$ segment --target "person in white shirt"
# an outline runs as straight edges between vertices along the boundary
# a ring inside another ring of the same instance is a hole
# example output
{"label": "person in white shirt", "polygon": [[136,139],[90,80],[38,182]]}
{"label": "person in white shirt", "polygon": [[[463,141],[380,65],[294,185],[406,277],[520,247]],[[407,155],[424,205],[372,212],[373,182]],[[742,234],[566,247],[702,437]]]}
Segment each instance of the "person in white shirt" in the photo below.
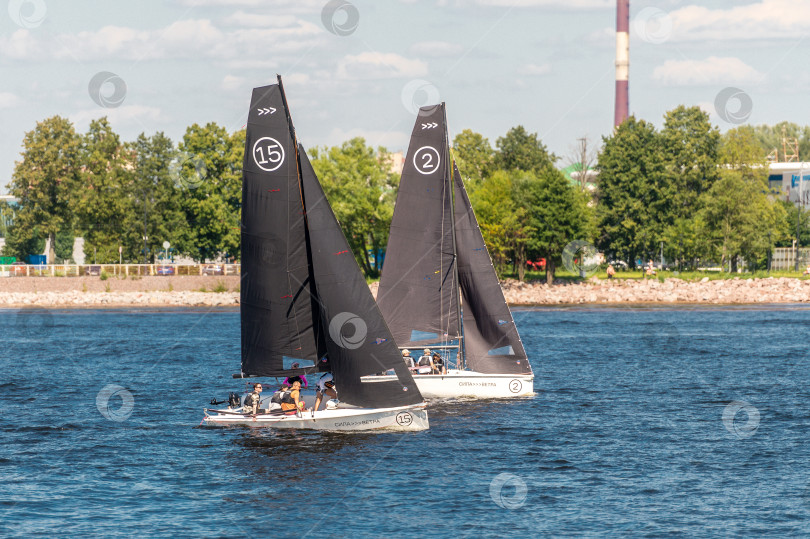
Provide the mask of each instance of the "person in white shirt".
{"label": "person in white shirt", "polygon": [[315,404],[312,410],[313,413],[318,410],[324,394],[336,400],[337,396],[336,388],[333,376],[331,373],[325,373],[319,380],[316,385],[316,397]]}
{"label": "person in white shirt", "polygon": [[406,349],[405,348],[402,352],[403,359],[405,364],[408,369],[414,369],[415,365],[414,361],[410,354],[410,350]]}
{"label": "person in white shirt", "polygon": [[419,359],[417,363],[417,369],[418,373],[423,374],[429,374],[432,372],[434,367],[432,359],[431,351],[429,348],[425,348],[422,355]]}

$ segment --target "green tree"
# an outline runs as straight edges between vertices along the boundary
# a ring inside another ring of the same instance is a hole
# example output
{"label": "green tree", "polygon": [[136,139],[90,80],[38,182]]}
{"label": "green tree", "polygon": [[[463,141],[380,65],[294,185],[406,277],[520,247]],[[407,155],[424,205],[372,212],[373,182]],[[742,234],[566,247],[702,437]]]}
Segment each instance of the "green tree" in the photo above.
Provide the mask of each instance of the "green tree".
{"label": "green tree", "polygon": [[497,170],[477,189],[470,193],[470,198],[484,239],[497,272],[503,274],[510,259],[514,261],[519,278],[523,276],[522,270],[525,266],[526,254],[526,245],[534,231],[529,224],[527,205],[517,202],[520,184],[537,180],[532,173],[509,172],[502,170]]}
{"label": "green tree", "polygon": [[746,171],[740,170],[723,170],[721,177],[703,197],[703,207],[700,212],[700,216],[709,226],[711,231],[709,255],[731,271],[736,271],[738,257],[747,260],[752,264],[766,254],[772,241],[778,241],[779,238],[768,238],[768,231],[781,231],[786,229],[786,216],[782,206],[769,198],[762,181]]}
{"label": "green tree", "polygon": [[127,224],[127,230],[131,231],[125,246],[126,258],[132,260],[141,260],[145,263],[154,262],[156,253],[162,250],[162,243],[167,240],[174,246],[182,247],[182,241],[189,236],[189,232],[185,214],[182,209],[184,191],[175,184],[171,166],[177,155],[171,140],[159,132],[149,137],[142,133],[131,146],[134,156],[134,166],[131,193],[134,211],[130,214],[131,222]]}
{"label": "green tree", "polygon": [[[772,126],[766,125],[760,125],[752,127],[762,150],[763,156],[767,155],[774,150],[777,150],[780,162],[785,159],[785,148],[783,144],[784,137],[793,138],[798,139],[800,159],[807,160],[810,153],[810,126],[803,127],[793,122],[783,121]],[[787,148],[787,152],[791,152],[790,148]]]}
{"label": "green tree", "polygon": [[597,209],[596,216],[598,231],[597,246],[609,254],[624,260],[633,266],[638,258],[647,256],[656,251],[657,244],[663,236],[664,227],[658,217],[660,209],[666,204],[661,195],[666,185],[666,176],[660,138],[653,125],[631,116],[617,128],[612,136],[603,138],[604,148],[598,159]]}
{"label": "green tree", "polygon": [[58,232],[55,237],[55,241],[54,250],[56,258],[63,261],[71,261],[73,257],[73,249],[75,238],[73,230],[64,228]]}
{"label": "green tree", "polygon": [[0,201],[0,237],[7,237],[9,228],[10,228],[14,221],[14,217],[16,213],[15,205],[6,201]]}
{"label": "green tree", "polygon": [[369,250],[378,262],[386,245],[393,212],[398,177],[390,171],[388,152],[383,148],[374,149],[366,145],[365,140],[358,137],[345,142],[340,146],[311,150],[312,164],[358,263],[367,277],[379,277],[380,263],[372,265],[369,261]]}
{"label": "green tree", "polygon": [[86,259],[101,263],[117,263],[119,259],[118,248],[125,243],[125,239],[129,232],[124,225],[132,221],[133,204],[129,195],[132,181],[131,167],[132,157],[105,117],[91,122],[88,132],[84,135],[81,156],[83,168],[80,177],[80,187],[76,189],[75,215],[78,221],[77,225],[84,238],[84,251]]}
{"label": "green tree", "polygon": [[27,256],[31,254],[41,254],[45,248],[46,239],[37,226],[28,227],[24,219],[30,218],[30,214],[26,212],[21,212],[17,216],[13,225],[9,228],[3,251],[3,256],[13,256],[20,260],[24,261]]}
{"label": "green tree", "polygon": [[662,151],[667,173],[666,181],[662,183],[662,191],[659,195],[660,199],[658,220],[665,226],[672,224],[675,219],[692,217],[698,209],[698,199],[703,192],[709,190],[718,177],[718,149],[720,142],[719,130],[711,125],[708,114],[696,106],[688,107],[681,105],[666,113],[664,126],[660,134]]}
{"label": "green tree", "polygon": [[183,207],[189,227],[179,242],[180,250],[199,260],[212,259],[222,256],[238,258],[240,245],[241,171],[244,149],[244,130],[229,135],[226,129],[214,123],[202,127],[197,124],[188,127],[179,148],[180,152],[176,163],[178,188],[182,191]]}
{"label": "green tree", "polygon": [[11,182],[11,193],[19,200],[19,208],[7,239],[9,250],[21,257],[33,253],[29,251],[44,237],[50,239],[48,262],[54,261],[55,236],[61,229],[70,227],[73,219],[71,200],[79,169],[80,139],[69,120],[55,116],[38,123],[34,129],[24,135],[22,160],[16,163]]}
{"label": "green tree", "polygon": [[549,163],[553,163],[558,159],[555,155],[548,152],[546,148],[539,139],[536,133],[528,133],[524,127],[520,125],[509,130],[505,136],[497,139],[496,144],[498,151],[495,157],[495,166],[503,170],[542,171]]}
{"label": "green tree", "polygon": [[[798,205],[790,201],[779,198],[778,202],[786,216],[786,220],[784,229],[780,230],[778,235],[773,234],[774,245],[780,247],[792,247],[798,229],[799,245],[806,246],[810,245],[810,212],[806,211],[799,211]],[[797,229],[797,219],[801,220]]]}
{"label": "green tree", "polygon": [[463,179],[473,188],[481,184],[492,171],[495,153],[488,140],[480,134],[466,128],[453,139],[453,153],[458,167]]}
{"label": "green tree", "polygon": [[753,127],[749,126],[740,126],[726,132],[721,138],[718,155],[720,163],[736,168],[744,166],[757,166],[764,167],[766,164],[766,155],[757,139],[757,135]]}
{"label": "green tree", "polygon": [[574,240],[589,240],[591,235],[591,211],[587,203],[591,196],[571,184],[563,173],[549,164],[539,175],[525,176],[517,190],[517,195],[528,215],[528,224],[532,232],[528,244],[530,254],[546,258],[546,279],[548,284],[553,284],[556,268],[561,265],[563,249]]}

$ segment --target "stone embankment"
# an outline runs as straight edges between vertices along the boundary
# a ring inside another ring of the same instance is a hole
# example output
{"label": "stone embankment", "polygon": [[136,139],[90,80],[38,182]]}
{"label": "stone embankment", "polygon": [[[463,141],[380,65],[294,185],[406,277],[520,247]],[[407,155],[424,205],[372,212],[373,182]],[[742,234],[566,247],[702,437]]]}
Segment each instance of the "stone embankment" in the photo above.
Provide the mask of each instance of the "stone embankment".
{"label": "stone embankment", "polygon": [[119,279],[114,277],[102,280],[98,277],[10,277],[0,279],[0,308],[19,307],[85,308],[100,307],[150,307],[239,306],[239,276],[147,276],[140,278]]}
{"label": "stone embankment", "polygon": [[592,278],[587,282],[572,284],[557,284],[550,286],[544,283],[523,283],[513,280],[507,280],[502,285],[507,302],[512,305],[596,304],[675,303],[718,304],[797,303],[810,301],[810,280],[786,278],[745,279],[739,278],[711,280],[704,278],[699,281],[684,281],[672,277],[661,282],[657,279],[635,280],[603,280]]}
{"label": "stone embankment", "polygon": [[[780,278],[685,281],[672,278],[661,282],[656,279],[607,281],[594,278],[582,283],[562,283],[551,286],[544,283],[523,283],[509,279],[502,283],[505,296],[509,305],[616,304],[728,304],[795,303],[810,302],[810,280]],[[0,279],[0,308],[33,307],[71,308],[114,307],[234,307],[239,305],[239,276],[175,276],[120,280],[112,278],[102,282],[98,277],[60,278],[37,277]],[[370,286],[372,293],[376,296],[378,284],[373,282]]]}

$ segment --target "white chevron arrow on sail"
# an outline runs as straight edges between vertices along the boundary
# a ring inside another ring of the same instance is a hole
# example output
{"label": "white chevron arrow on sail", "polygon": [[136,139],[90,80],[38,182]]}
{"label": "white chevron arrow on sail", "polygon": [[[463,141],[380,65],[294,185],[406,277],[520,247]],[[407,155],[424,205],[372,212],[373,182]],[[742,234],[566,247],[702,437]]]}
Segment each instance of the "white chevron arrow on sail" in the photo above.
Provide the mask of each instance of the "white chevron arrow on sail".
{"label": "white chevron arrow on sail", "polygon": [[276,110],[275,108],[271,107],[267,108],[260,108],[258,109],[259,113],[258,115],[260,116],[266,114],[273,114]]}
{"label": "white chevron arrow on sail", "polygon": [[432,123],[426,123],[428,124],[423,123],[422,125],[422,129],[431,129],[437,127],[438,125],[438,124],[434,122]]}

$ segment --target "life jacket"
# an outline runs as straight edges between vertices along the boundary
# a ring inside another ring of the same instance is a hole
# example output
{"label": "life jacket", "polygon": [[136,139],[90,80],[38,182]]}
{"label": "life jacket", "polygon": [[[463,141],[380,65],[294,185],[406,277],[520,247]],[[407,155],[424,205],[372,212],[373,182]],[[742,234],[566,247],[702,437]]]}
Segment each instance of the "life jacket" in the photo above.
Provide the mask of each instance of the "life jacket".
{"label": "life jacket", "polygon": [[271,402],[279,404],[286,402],[294,402],[294,400],[292,399],[290,390],[283,391],[279,390],[271,397]]}
{"label": "life jacket", "polygon": [[290,393],[293,391],[286,391],[281,398],[281,409],[286,412],[298,411],[295,400]]}
{"label": "life jacket", "polygon": [[424,356],[424,355],[419,358],[418,365],[421,366],[430,366],[430,364],[431,356]]}
{"label": "life jacket", "polygon": [[251,413],[256,413],[259,406],[261,397],[259,393],[253,392],[248,394],[245,398],[244,402],[244,406],[245,410]]}

